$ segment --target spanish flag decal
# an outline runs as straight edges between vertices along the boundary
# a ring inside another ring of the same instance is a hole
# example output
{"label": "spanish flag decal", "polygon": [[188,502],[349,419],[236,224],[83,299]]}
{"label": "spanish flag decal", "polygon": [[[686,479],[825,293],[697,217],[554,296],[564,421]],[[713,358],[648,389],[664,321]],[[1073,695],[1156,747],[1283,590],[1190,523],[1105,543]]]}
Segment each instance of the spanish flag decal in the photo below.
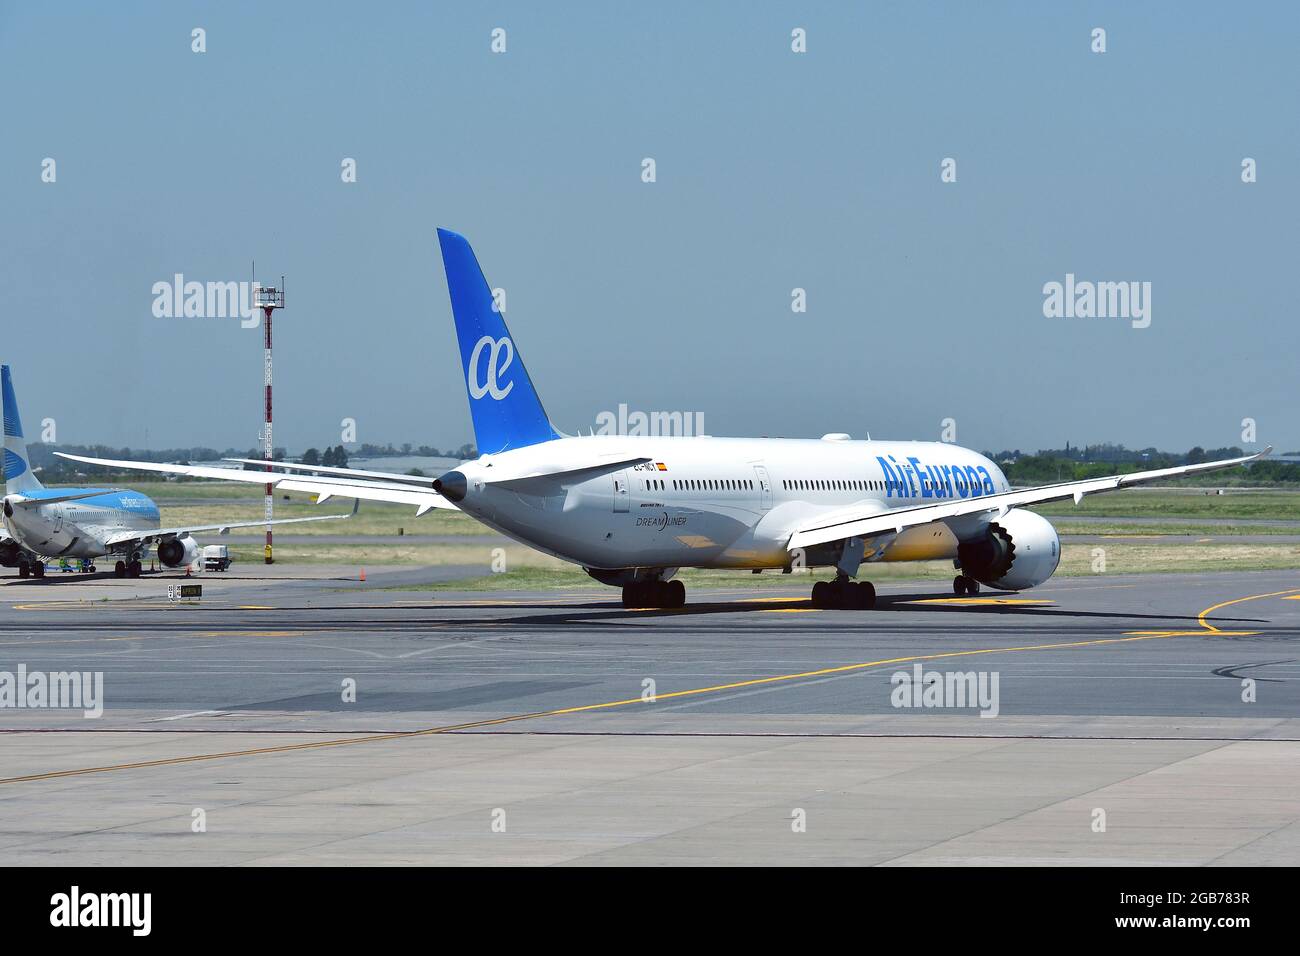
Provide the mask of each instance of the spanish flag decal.
{"label": "spanish flag decal", "polygon": [[666,465],[662,462],[656,462],[656,466],[658,471],[662,472],[666,472],[668,469]]}

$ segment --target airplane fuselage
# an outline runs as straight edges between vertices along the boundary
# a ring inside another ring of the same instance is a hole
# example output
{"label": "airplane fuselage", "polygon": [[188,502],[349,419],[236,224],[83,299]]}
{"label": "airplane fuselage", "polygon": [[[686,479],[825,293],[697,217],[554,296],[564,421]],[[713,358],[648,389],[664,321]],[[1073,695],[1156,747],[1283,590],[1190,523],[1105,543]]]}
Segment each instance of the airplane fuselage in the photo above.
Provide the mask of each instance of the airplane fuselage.
{"label": "airplane fuselage", "polygon": [[[887,510],[996,494],[1010,489],[998,465],[974,451],[946,443],[835,440],[593,436],[561,439],[483,457],[457,468],[467,479],[461,509],[507,535],[560,558],[600,570],[635,567],[784,568],[794,560],[787,547],[792,532],[804,523],[852,505]],[[917,560],[954,557],[959,539],[946,524],[935,524],[873,539],[865,560]],[[616,461],[645,456],[648,462],[497,483],[496,476],[561,471],[567,462]],[[808,564],[833,563],[806,555]]]}
{"label": "airplane fuselage", "polygon": [[[138,492],[105,489],[101,494],[77,500],[5,508],[4,523],[12,537],[25,549],[45,557],[97,558],[110,553],[114,550],[105,544],[109,537],[124,532],[134,532],[144,536],[160,527],[160,514],[157,505],[147,496]],[[24,492],[22,497],[30,501],[96,492],[100,489],[47,488]]]}

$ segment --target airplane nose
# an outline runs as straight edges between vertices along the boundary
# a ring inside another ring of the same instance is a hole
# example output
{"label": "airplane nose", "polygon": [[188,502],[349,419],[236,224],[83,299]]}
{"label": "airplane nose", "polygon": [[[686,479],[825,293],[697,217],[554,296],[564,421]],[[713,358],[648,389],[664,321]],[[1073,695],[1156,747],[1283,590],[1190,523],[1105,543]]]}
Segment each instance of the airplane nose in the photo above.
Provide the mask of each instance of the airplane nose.
{"label": "airplane nose", "polygon": [[454,503],[462,501],[466,495],[468,487],[467,479],[463,473],[452,470],[433,482],[433,489]]}

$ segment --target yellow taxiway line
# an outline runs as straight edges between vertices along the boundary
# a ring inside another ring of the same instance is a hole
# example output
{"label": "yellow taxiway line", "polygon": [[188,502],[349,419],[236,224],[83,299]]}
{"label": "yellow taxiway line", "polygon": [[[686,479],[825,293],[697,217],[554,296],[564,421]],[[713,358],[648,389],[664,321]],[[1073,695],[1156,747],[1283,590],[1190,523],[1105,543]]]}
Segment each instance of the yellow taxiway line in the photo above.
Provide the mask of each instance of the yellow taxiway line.
{"label": "yellow taxiway line", "polygon": [[1282,597],[1286,599],[1300,599],[1300,588],[1296,588],[1232,599],[1213,605],[1200,612],[1197,619],[1203,630],[1134,631],[1125,632],[1132,636],[1157,637],[1203,636],[1207,633],[1220,636],[1252,636],[1258,634],[1258,631],[1235,630],[1222,630],[1207,621],[1208,616],[1219,609],[1245,602],[1274,597]]}

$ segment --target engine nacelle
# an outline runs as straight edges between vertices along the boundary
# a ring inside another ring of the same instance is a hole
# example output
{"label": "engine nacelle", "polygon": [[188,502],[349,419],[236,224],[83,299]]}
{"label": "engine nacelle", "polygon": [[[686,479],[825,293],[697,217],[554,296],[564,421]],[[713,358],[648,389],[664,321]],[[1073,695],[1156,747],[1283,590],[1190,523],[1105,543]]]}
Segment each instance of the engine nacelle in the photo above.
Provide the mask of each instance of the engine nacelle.
{"label": "engine nacelle", "polygon": [[1056,530],[1048,520],[1033,512],[1015,509],[989,525],[984,538],[959,544],[958,559],[965,574],[990,587],[1006,590],[1024,590],[1040,585],[1049,579],[1058,567],[1060,558],[1060,541]]}
{"label": "engine nacelle", "polygon": [[24,551],[12,538],[7,538],[0,542],[0,566],[11,567],[16,567],[27,558]]}
{"label": "engine nacelle", "polygon": [[164,541],[157,546],[157,555],[160,562],[166,567],[173,568],[190,565],[198,560],[200,552],[200,547],[192,537],[173,537]]}
{"label": "engine nacelle", "polygon": [[677,573],[677,568],[662,569],[658,568],[633,568],[612,570],[584,567],[585,571],[594,579],[603,584],[616,587],[620,587],[649,580],[657,580],[668,581]]}

